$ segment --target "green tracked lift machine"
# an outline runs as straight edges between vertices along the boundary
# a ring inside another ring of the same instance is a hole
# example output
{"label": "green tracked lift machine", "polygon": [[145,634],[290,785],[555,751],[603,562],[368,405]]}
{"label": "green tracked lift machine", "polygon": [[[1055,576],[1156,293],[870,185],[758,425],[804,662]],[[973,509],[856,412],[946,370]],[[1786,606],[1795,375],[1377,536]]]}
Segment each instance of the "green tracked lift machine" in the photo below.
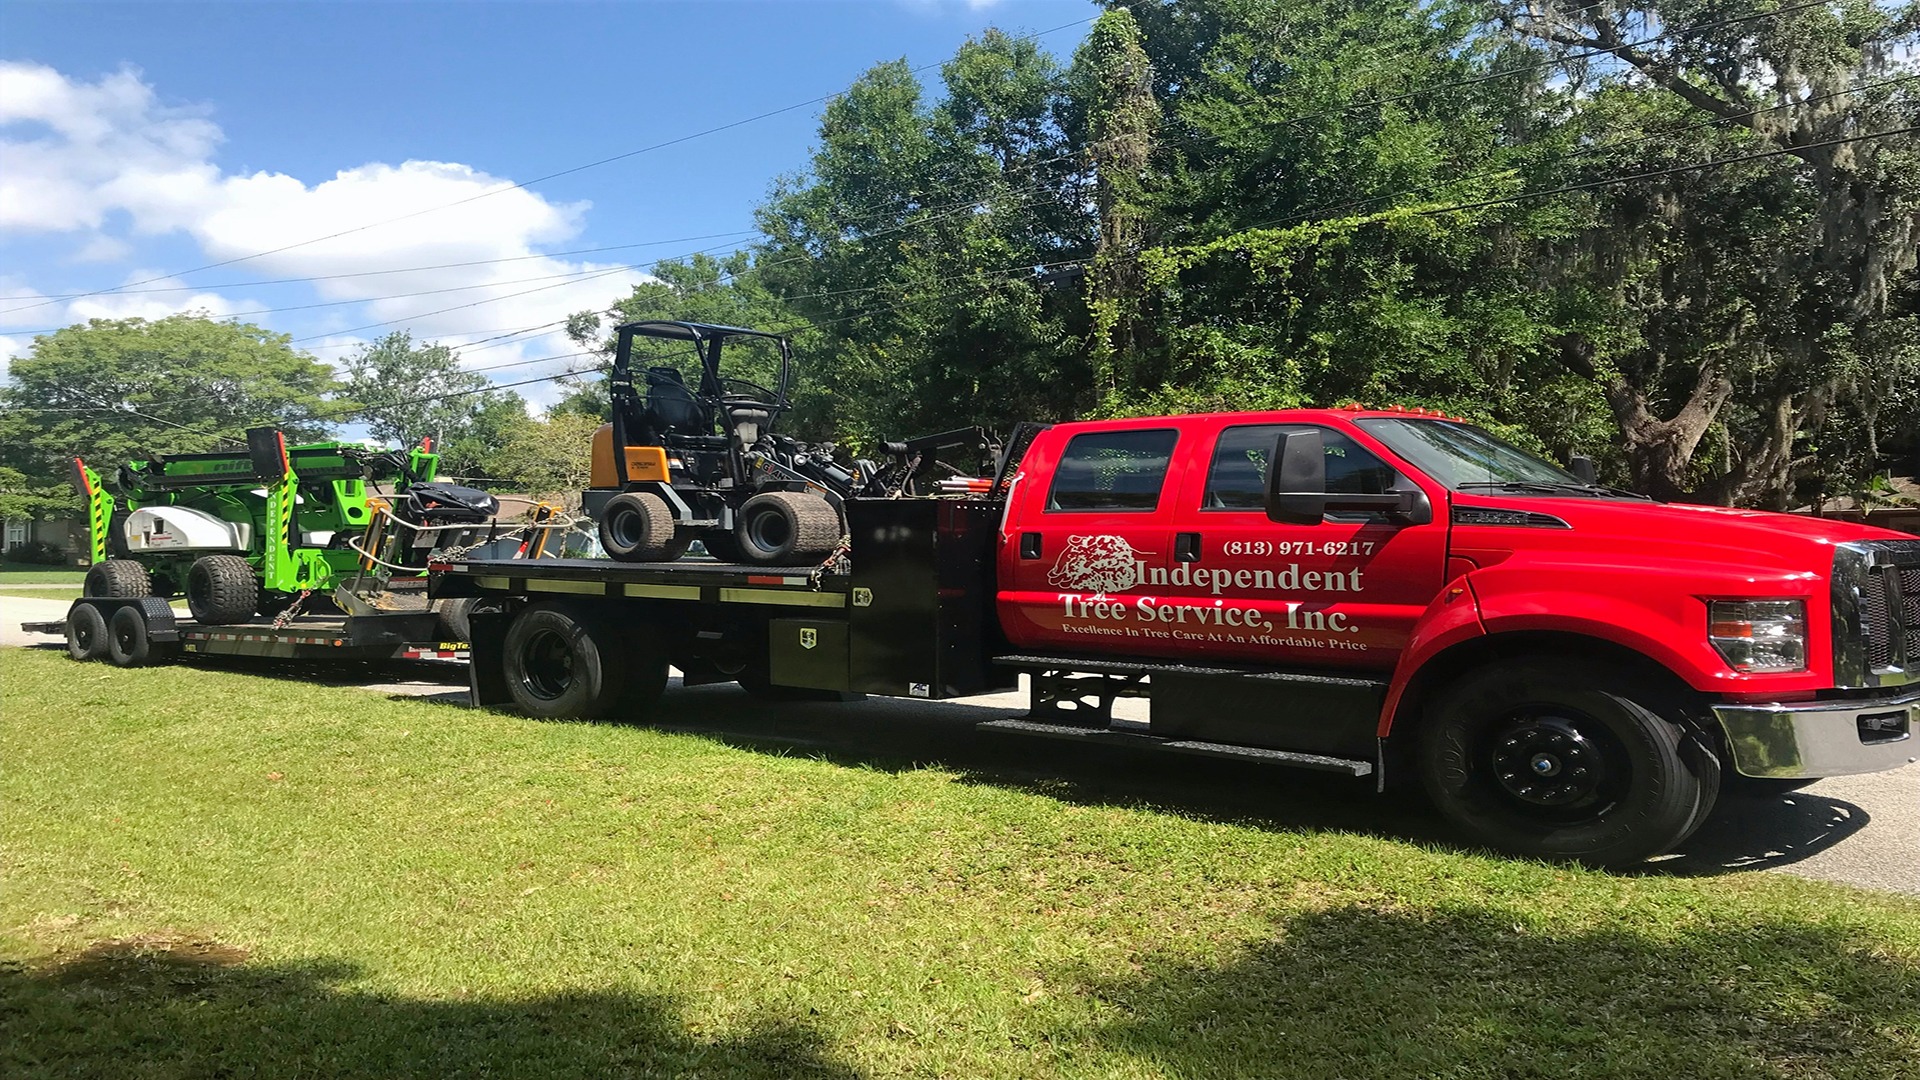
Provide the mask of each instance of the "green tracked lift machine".
{"label": "green tracked lift machine", "polygon": [[75,457],[72,483],[88,504],[92,563],[83,588],[87,597],[186,596],[193,619],[208,625],[230,625],[281,612],[307,593],[325,595],[352,575],[377,569],[349,541],[365,532],[379,510],[378,483],[396,492],[432,481],[439,464],[429,442],[405,452],[372,449],[361,443],[327,442],[288,446],[280,430],[249,428],[245,451],[152,456],[120,466],[111,492],[97,472]]}

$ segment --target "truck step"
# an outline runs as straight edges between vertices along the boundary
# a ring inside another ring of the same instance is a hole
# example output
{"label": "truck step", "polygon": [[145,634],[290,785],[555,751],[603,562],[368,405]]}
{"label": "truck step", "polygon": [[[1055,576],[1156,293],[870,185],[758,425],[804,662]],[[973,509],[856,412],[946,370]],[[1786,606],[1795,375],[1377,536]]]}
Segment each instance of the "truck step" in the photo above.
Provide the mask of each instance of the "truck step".
{"label": "truck step", "polygon": [[1122,661],[1052,656],[1015,654],[996,657],[994,663],[1028,672],[1061,671],[1139,676],[1159,674],[1198,677],[1238,678],[1269,682],[1384,691],[1388,684],[1385,680],[1325,671],[1291,671],[1253,666],[1223,666],[1192,664],[1175,661]]}
{"label": "truck step", "polygon": [[[1371,775],[1375,769],[1371,761],[1256,747],[1192,740],[1157,737],[1143,732],[1084,726],[1043,723],[1020,718],[977,723],[976,728],[984,731],[1066,739],[1160,750],[1211,757],[1243,760],[1339,773],[1359,778]],[[1129,729],[1143,726],[1128,722]]]}

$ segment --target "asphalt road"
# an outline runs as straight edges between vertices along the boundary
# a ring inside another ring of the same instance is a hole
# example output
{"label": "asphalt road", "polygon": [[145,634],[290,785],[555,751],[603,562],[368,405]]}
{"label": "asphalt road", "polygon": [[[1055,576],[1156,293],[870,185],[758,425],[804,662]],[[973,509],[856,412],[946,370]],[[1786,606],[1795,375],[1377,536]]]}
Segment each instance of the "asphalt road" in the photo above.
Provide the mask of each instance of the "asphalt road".
{"label": "asphalt road", "polygon": [[[1262,766],[979,732],[973,724],[1023,713],[1025,696],[1014,692],[943,702],[875,698],[853,703],[766,705],[730,685],[686,688],[675,683],[663,702],[659,725],[773,753],[803,753],[887,768],[935,762],[982,782],[1031,788],[1069,801],[1138,803],[1184,813],[1295,828],[1341,830],[1444,843],[1447,835],[1430,810],[1410,796],[1373,796],[1371,783]],[[1684,875],[1777,872],[1920,895],[1920,763],[1886,773],[1825,779],[1798,793],[1757,797],[1734,792],[1724,794],[1713,816],[1682,850],[1650,864],[1643,872]],[[292,669],[281,666],[262,673],[356,686],[384,694],[465,702],[464,675],[458,670],[411,668],[345,677],[322,668]],[[22,633],[19,623],[61,618],[65,602],[0,596],[0,646],[58,647],[60,639]],[[1146,704],[1122,701],[1118,713],[1144,720]]]}

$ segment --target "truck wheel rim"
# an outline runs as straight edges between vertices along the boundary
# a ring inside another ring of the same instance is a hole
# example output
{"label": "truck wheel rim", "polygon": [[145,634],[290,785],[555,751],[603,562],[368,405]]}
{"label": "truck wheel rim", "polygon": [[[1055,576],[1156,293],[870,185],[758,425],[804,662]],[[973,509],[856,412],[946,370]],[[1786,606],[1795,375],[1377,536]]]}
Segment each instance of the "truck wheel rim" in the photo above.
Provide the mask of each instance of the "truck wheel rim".
{"label": "truck wheel rim", "polygon": [[1592,820],[1612,807],[1623,793],[1628,770],[1623,749],[1609,731],[1591,719],[1562,709],[1518,711],[1493,729],[1485,754],[1496,787],[1504,796],[1534,812],[1545,811],[1562,820]]}
{"label": "truck wheel rim", "polygon": [[562,635],[550,630],[541,630],[532,636],[523,647],[523,673],[520,683],[534,697],[544,700],[558,699],[571,687],[573,680],[574,652],[569,641]]}
{"label": "truck wheel rim", "polygon": [[113,640],[121,651],[128,654],[132,653],[135,640],[135,635],[130,628],[123,628],[112,631]]}

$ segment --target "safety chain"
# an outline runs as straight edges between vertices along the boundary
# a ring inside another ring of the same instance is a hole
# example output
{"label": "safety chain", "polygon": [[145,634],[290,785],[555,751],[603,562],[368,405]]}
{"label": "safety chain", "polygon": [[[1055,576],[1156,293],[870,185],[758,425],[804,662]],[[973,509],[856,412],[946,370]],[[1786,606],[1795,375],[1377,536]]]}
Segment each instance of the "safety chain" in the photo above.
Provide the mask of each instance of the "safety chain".
{"label": "safety chain", "polygon": [[851,543],[850,534],[843,534],[836,546],[821,563],[812,569],[809,574],[809,583],[812,588],[818,589],[822,579],[827,573],[842,574],[850,573],[851,565],[850,559]]}
{"label": "safety chain", "polygon": [[311,594],[312,589],[302,589],[292,603],[275,616],[271,624],[273,629],[283,629],[298,617],[305,602]]}

